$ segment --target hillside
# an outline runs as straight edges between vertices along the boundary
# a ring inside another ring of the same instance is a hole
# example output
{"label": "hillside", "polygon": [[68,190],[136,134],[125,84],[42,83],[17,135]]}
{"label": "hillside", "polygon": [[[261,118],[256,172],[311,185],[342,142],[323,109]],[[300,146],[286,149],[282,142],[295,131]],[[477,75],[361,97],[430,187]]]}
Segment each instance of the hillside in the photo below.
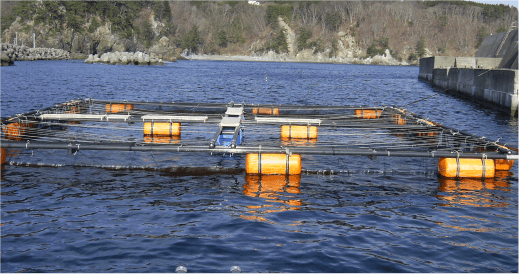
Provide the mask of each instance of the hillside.
{"label": "hillside", "polygon": [[437,55],[454,56],[474,56],[485,36],[492,33],[506,31],[512,22],[517,20],[518,12],[516,8],[503,5],[482,4],[468,1],[422,1],[417,2],[355,1],[306,2],[296,1],[286,1],[262,2],[257,5],[242,1],[45,1],[2,1],[2,43],[13,43],[17,32],[18,42],[32,47],[33,33],[35,33],[36,47],[47,47],[63,49],[69,51],[78,58],[84,58],[89,54],[99,54],[112,51],[143,51],[167,60],[191,54],[261,56],[283,56],[287,59],[302,61],[334,61],[351,62],[378,55],[391,55],[396,63],[415,62],[419,56]]}

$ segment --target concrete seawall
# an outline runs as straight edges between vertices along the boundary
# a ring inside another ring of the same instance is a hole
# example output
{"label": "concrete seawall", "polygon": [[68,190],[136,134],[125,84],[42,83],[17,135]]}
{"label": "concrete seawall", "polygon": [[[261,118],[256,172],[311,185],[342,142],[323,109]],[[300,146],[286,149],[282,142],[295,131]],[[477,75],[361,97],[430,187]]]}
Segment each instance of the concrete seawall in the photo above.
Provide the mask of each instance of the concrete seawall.
{"label": "concrete seawall", "polygon": [[[519,81],[519,71],[510,69],[496,69],[494,64],[498,64],[501,60],[484,60],[480,66],[484,68],[478,68],[478,58],[474,58],[476,68],[455,67],[457,57],[429,57],[420,59],[420,69],[419,78],[427,81],[453,94],[475,101],[482,103],[488,103],[496,106],[503,111],[513,115],[517,115],[518,103]],[[490,59],[502,59],[500,58],[487,58]]]}

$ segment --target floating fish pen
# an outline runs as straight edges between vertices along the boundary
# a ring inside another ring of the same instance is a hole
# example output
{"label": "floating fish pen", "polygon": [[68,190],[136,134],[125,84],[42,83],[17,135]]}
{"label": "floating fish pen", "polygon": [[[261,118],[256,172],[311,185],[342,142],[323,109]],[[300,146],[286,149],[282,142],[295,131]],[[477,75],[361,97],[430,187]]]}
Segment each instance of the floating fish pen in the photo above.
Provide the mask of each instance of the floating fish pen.
{"label": "floating fish pen", "polygon": [[232,102],[224,104],[210,103],[117,101],[80,99],[2,119],[1,145],[2,151],[2,164],[6,163],[6,149],[60,149],[75,153],[84,150],[141,151],[158,151],[172,153],[198,153],[202,157],[221,154],[244,154],[246,174],[262,174],[299,175],[303,169],[302,155],[314,155],[386,157],[427,157],[438,158],[438,174],[445,177],[491,178],[500,170],[510,170],[518,156],[517,149],[507,144],[463,132],[422,118],[406,110],[395,107],[323,106],[249,104]]}

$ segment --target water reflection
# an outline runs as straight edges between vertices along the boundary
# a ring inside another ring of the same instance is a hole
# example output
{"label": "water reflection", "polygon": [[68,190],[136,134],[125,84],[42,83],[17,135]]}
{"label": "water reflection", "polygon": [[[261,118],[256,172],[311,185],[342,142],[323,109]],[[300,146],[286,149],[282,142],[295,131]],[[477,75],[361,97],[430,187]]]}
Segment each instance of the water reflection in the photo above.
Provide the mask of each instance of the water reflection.
{"label": "water reflection", "polygon": [[439,178],[440,185],[438,189],[441,193],[437,194],[436,196],[439,200],[447,202],[439,205],[443,206],[466,205],[478,207],[505,207],[509,205],[509,203],[506,198],[501,195],[499,195],[500,191],[510,191],[510,183],[508,179],[512,174],[510,171],[496,171],[496,178],[481,179],[463,178]]}
{"label": "water reflection", "polygon": [[273,223],[266,218],[265,214],[285,211],[290,210],[298,210],[302,204],[302,200],[296,198],[300,191],[299,186],[300,188],[301,175],[258,175],[246,174],[245,179],[246,183],[244,184],[243,191],[244,194],[250,197],[255,197],[264,198],[265,204],[261,205],[254,205],[245,206],[250,210],[246,212],[253,215],[252,216],[242,215],[239,217],[250,220],[255,220]]}
{"label": "water reflection", "polygon": [[176,144],[180,143],[180,136],[175,136],[177,135],[171,136],[166,136],[154,135],[150,135],[148,136],[144,136],[144,142],[147,143],[163,143]]}
{"label": "water reflection", "polygon": [[308,139],[292,138],[282,137],[280,138],[282,146],[302,146],[315,147],[316,143],[317,143],[317,139]]}

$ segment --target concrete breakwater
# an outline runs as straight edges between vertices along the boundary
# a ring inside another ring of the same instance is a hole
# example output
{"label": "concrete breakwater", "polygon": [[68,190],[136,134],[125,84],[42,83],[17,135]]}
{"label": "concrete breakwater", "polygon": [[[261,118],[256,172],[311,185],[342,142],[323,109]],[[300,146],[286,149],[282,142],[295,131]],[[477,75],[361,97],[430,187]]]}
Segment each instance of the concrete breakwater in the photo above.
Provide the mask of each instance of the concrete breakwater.
{"label": "concrete breakwater", "polygon": [[31,48],[24,46],[19,46],[8,44],[3,43],[1,46],[2,50],[1,60],[2,62],[2,66],[8,65],[12,65],[16,61],[25,61],[48,60],[70,60],[70,52],[61,49],[47,48]]}
{"label": "concrete breakwater", "polygon": [[163,65],[164,63],[162,59],[152,58],[148,55],[144,53],[140,52],[134,52],[136,53],[128,52],[109,52],[101,55],[101,58],[97,54],[93,55],[91,53],[84,62],[93,64],[94,63],[116,64],[129,65]]}
{"label": "concrete breakwater", "polygon": [[[502,58],[464,58],[457,62],[458,58],[438,56],[420,59],[420,72],[419,77],[453,94],[475,101],[489,103],[497,106],[503,111],[513,115],[517,115],[518,103],[519,81],[519,71],[514,69],[496,68],[502,60],[490,60]],[[473,65],[467,66],[466,62],[473,62]]]}

